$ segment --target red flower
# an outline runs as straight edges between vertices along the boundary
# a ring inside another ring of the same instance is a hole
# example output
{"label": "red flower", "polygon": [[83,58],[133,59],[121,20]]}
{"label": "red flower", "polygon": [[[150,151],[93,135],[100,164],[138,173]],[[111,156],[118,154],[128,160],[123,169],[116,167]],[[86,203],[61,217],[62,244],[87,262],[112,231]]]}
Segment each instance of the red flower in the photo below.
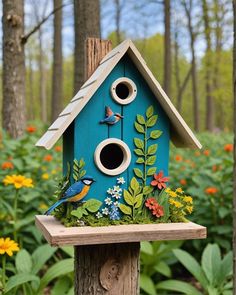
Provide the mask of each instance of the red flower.
{"label": "red flower", "polygon": [[53,158],[52,155],[48,154],[44,156],[44,161],[49,162],[51,162]]}
{"label": "red flower", "polygon": [[3,162],[1,166],[2,169],[5,170],[9,169],[13,169],[14,167],[13,163],[9,161],[5,161],[7,162]]}
{"label": "red flower", "polygon": [[175,159],[177,162],[181,162],[183,159],[181,155],[177,155],[176,154]]}
{"label": "red flower", "polygon": [[233,150],[233,144],[227,144],[224,146],[224,150],[227,152],[232,152]]}
{"label": "red flower", "polygon": [[210,154],[210,150],[207,150],[207,149],[203,151],[203,153],[205,156],[209,156]]}
{"label": "red flower", "polygon": [[154,174],[154,179],[151,183],[152,186],[157,187],[161,190],[162,188],[166,188],[166,182],[170,181],[169,180],[169,177],[163,177],[163,171],[161,171],[157,174]]}
{"label": "red flower", "polygon": [[209,187],[205,189],[205,193],[211,195],[213,195],[218,192],[218,189],[215,187]]}
{"label": "red flower", "polygon": [[160,217],[164,216],[164,211],[163,206],[162,206],[158,204],[157,204],[153,210],[152,213],[153,215],[159,218]]}
{"label": "red flower", "polygon": [[54,148],[56,152],[61,152],[62,151],[62,147],[58,145],[59,146],[55,146],[55,148]]}
{"label": "red flower", "polygon": [[150,210],[154,208],[157,203],[156,199],[154,198],[148,198],[145,203],[145,206],[150,209]]}
{"label": "red flower", "polygon": [[28,126],[26,129],[27,132],[30,133],[34,133],[36,131],[36,127],[34,126]]}
{"label": "red flower", "polygon": [[182,179],[179,181],[181,185],[186,185],[187,183],[186,179]]}

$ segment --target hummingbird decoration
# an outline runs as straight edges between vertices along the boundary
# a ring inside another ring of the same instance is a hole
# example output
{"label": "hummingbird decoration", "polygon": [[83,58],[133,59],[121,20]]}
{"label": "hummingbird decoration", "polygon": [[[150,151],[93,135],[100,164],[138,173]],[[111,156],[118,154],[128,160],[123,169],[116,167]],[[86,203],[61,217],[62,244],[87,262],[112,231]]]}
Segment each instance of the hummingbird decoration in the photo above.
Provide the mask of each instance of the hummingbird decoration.
{"label": "hummingbird decoration", "polygon": [[121,114],[117,113],[114,113],[109,106],[106,106],[105,109],[105,118],[99,122],[102,124],[106,123],[104,124],[112,125],[116,124],[119,120],[124,118]]}

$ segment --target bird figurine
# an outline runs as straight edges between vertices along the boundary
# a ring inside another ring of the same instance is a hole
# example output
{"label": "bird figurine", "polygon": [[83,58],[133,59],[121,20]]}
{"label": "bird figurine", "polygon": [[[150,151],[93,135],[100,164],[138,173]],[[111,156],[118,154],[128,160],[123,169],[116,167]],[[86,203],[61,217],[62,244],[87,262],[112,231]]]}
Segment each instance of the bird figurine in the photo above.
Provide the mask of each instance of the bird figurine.
{"label": "bird figurine", "polygon": [[88,194],[90,187],[95,181],[93,178],[93,177],[87,175],[83,177],[82,177],[80,181],[76,182],[69,187],[64,194],[62,198],[52,205],[45,213],[45,215],[49,215],[52,211],[60,205],[60,204],[68,202],[78,202],[80,201]]}
{"label": "bird figurine", "polygon": [[104,119],[99,122],[102,124],[106,123],[104,124],[112,125],[116,124],[119,120],[124,118],[121,114],[117,113],[114,113],[108,105],[107,107],[106,105],[105,110],[106,115]]}

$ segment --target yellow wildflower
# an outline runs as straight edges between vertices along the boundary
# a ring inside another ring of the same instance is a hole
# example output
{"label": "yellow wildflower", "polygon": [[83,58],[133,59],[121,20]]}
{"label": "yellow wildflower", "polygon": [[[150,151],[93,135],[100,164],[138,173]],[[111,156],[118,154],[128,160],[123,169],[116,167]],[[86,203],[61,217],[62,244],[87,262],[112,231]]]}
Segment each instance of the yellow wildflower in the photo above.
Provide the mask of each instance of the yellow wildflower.
{"label": "yellow wildflower", "polygon": [[175,192],[178,193],[183,193],[182,187],[181,189],[180,187],[176,189]]}
{"label": "yellow wildflower", "polygon": [[48,208],[48,206],[44,203],[40,203],[39,208],[43,210],[49,209]]}
{"label": "yellow wildflower", "polygon": [[173,191],[170,190],[168,193],[169,195],[170,196],[174,198],[177,197],[177,193]]}
{"label": "yellow wildflower", "polygon": [[190,213],[192,213],[193,209],[193,206],[186,206],[186,210]]}
{"label": "yellow wildflower", "polygon": [[14,251],[15,252],[16,252],[20,250],[18,245],[19,244],[14,241],[15,240],[10,240],[9,236],[8,238],[4,239],[5,238],[0,238],[0,255],[4,255],[6,253],[10,256],[12,256]]}
{"label": "yellow wildflower", "polygon": [[21,175],[8,175],[3,179],[3,183],[6,185],[10,185],[10,184],[14,185],[16,189],[19,189],[23,187],[33,187],[32,179],[30,178],[26,178],[25,176]]}
{"label": "yellow wildflower", "polygon": [[51,172],[52,175],[57,174],[57,172],[54,168]]}
{"label": "yellow wildflower", "polygon": [[49,179],[49,174],[47,173],[43,173],[41,177],[41,178],[45,180]]}
{"label": "yellow wildflower", "polygon": [[192,204],[193,202],[193,200],[191,196],[185,196],[183,199],[184,202]]}
{"label": "yellow wildflower", "polygon": [[172,190],[168,187],[168,188],[165,189],[165,192],[168,193]]}
{"label": "yellow wildflower", "polygon": [[169,202],[172,206],[173,204],[176,208],[180,208],[183,207],[183,204],[182,204],[178,201],[171,199],[169,199]]}

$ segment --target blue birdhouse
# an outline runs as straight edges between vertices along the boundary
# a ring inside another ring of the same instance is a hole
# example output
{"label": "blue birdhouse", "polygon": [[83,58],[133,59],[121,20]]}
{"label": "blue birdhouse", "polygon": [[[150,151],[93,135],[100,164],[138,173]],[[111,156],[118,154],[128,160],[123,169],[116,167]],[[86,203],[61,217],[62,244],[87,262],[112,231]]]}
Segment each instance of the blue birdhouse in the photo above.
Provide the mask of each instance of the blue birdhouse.
{"label": "blue birdhouse", "polygon": [[[201,145],[149,69],[137,49],[130,40],[126,40],[107,54],[102,60],[96,70],[81,88],[36,145],[48,149],[52,148],[59,138],[63,135],[63,164],[64,176],[68,171],[68,164],[76,170],[71,173],[79,174],[77,180],[80,184],[71,188],[65,193],[64,198],[74,198],[74,203],[78,202],[77,207],[81,208],[90,200],[96,200],[100,202],[100,208],[94,212],[87,207],[87,214],[94,214],[95,218],[103,218],[108,217],[112,220],[120,219],[124,216],[133,220],[143,209],[142,216],[148,216],[144,211],[156,206],[148,204],[148,199],[155,198],[159,206],[159,212],[152,210],[152,218],[163,218],[165,205],[160,198],[169,182],[168,173],[170,142],[171,140],[176,147],[201,148]],[[84,214],[74,214],[78,218]],[[70,175],[72,187],[74,181]],[[77,208],[72,208],[75,213]]]}

